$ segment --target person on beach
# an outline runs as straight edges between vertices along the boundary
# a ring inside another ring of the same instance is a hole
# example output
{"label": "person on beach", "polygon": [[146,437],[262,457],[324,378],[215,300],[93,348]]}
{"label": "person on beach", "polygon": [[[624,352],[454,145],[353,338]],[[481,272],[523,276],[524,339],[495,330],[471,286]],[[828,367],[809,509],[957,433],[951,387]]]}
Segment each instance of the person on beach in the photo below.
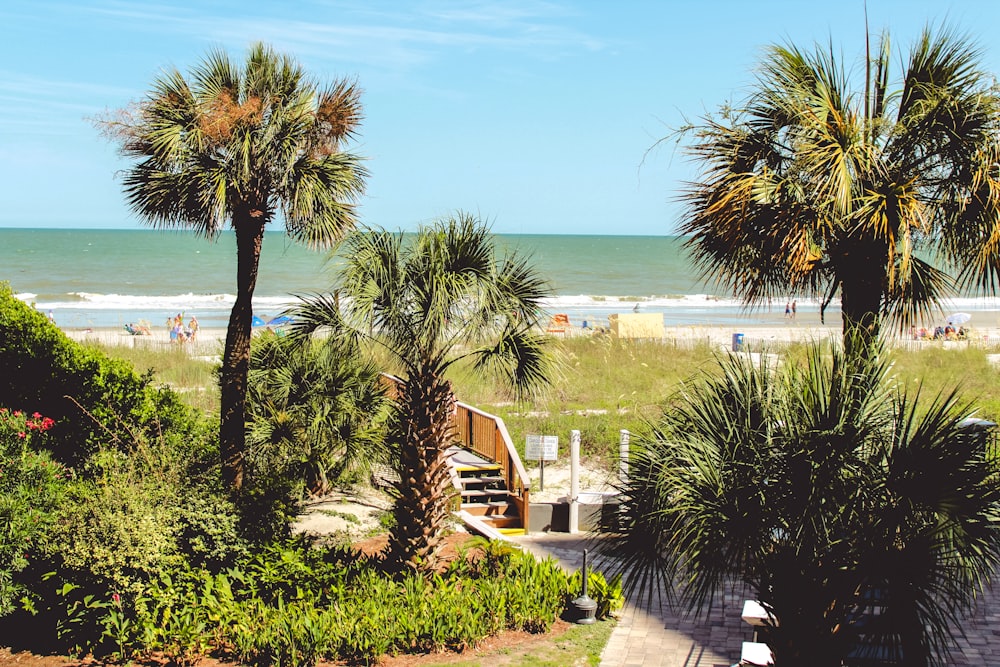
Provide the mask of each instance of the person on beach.
{"label": "person on beach", "polygon": [[785,318],[790,320],[791,316],[791,307],[790,303],[786,302],[785,313]]}
{"label": "person on beach", "polygon": [[796,319],[797,311],[797,302],[793,300],[791,304],[791,318],[793,321]]}
{"label": "person on beach", "polygon": [[194,340],[196,336],[199,326],[199,324],[195,316],[192,315],[188,323],[187,339]]}

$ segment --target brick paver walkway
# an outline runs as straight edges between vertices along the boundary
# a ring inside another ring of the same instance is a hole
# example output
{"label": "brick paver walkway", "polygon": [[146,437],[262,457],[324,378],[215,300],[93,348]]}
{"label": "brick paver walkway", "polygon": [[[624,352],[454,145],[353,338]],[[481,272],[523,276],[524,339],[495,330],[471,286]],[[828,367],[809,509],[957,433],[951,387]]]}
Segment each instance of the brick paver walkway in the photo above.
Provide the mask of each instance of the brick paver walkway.
{"label": "brick paver walkway", "polygon": [[[733,592],[719,598],[709,619],[695,619],[666,604],[647,611],[627,604],[602,655],[601,667],[729,667],[739,661],[742,642],[752,640],[752,630],[740,618],[744,595]],[[958,640],[958,647],[947,663],[952,667],[1000,666],[1000,578],[995,578],[995,585],[980,600],[977,610],[960,624],[966,635]],[[582,554],[592,536],[586,534],[572,535],[564,533],[535,533],[510,539],[540,557],[552,556],[568,569],[579,569],[582,565]]]}

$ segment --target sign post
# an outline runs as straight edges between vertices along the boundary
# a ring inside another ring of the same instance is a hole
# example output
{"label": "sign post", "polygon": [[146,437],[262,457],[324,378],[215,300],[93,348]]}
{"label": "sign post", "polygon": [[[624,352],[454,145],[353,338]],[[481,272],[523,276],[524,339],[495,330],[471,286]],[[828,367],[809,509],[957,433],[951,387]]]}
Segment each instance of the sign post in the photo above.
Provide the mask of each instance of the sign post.
{"label": "sign post", "polygon": [[538,460],[540,468],[540,491],[544,491],[544,461],[556,461],[558,457],[558,436],[532,435],[526,435],[525,459]]}

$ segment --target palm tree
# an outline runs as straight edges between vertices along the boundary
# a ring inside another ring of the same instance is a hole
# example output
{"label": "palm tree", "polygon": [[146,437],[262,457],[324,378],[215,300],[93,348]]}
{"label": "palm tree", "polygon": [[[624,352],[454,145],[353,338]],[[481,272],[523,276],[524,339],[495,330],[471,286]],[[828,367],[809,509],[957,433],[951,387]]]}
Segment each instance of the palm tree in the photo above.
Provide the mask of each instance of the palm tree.
{"label": "palm tree", "polygon": [[605,549],[617,558],[633,593],[676,590],[691,609],[706,613],[714,595],[737,581],[747,585],[770,614],[771,625],[763,634],[779,665],[838,665],[853,650],[856,656],[902,656],[908,666],[946,658],[962,613],[968,611],[1000,561],[1000,469],[994,456],[962,423],[969,410],[953,392],[925,402],[900,392],[891,381],[881,352],[862,364],[836,349],[831,356],[816,346],[801,365],[787,361],[775,371],[739,355],[720,361],[721,373],[705,373],[677,397],[635,456],[622,492],[626,503],[621,526],[611,532]]}
{"label": "palm tree", "polygon": [[1000,264],[1000,94],[991,76],[979,69],[979,51],[968,39],[943,29],[938,35],[927,28],[908,54],[901,80],[890,88],[890,48],[885,36],[873,57],[866,53],[862,91],[852,89],[850,76],[830,46],[808,53],[791,45],[769,48],[749,98],[681,131],[693,139],[688,152],[704,171],[681,195],[686,207],[680,230],[702,274],[742,297],[749,307],[758,307],[791,294],[823,294],[822,310],[839,294],[846,342],[854,340],[863,352],[877,337],[883,318],[890,318],[901,329],[940,311],[942,300],[958,287],[995,291]]}
{"label": "palm tree", "polygon": [[445,372],[458,361],[469,360],[477,370],[490,372],[522,395],[546,381],[547,359],[543,351],[544,338],[537,331],[540,300],[547,295],[545,284],[521,254],[513,250],[500,256],[486,226],[470,214],[461,213],[420,229],[413,237],[376,230],[354,232],[345,242],[346,263],[338,277],[334,294],[310,297],[294,315],[293,333],[300,338],[327,327],[333,337],[350,338],[373,354],[389,357],[400,378],[395,397],[397,411],[389,437],[398,450],[400,478],[394,512],[395,522],[386,558],[390,568],[433,569],[452,487],[444,453],[454,440],[454,393]]}
{"label": "palm tree", "polygon": [[296,484],[312,495],[324,495],[336,483],[353,481],[372,471],[373,465],[390,462],[390,455],[385,444],[385,431],[389,402],[375,365],[323,341],[308,341],[302,346],[287,337],[266,333],[255,338],[252,346],[248,398],[247,472],[250,479],[277,477]]}
{"label": "palm tree", "polygon": [[174,69],[155,79],[151,92],[135,108],[103,121],[105,132],[120,143],[122,154],[138,161],[124,173],[124,189],[129,206],[149,225],[188,228],[211,239],[217,236],[228,222],[237,238],[237,297],[230,317],[220,378],[221,392],[220,446],[224,481],[235,493],[241,488],[244,474],[245,419],[253,297],[265,227],[279,215],[290,238],[320,249],[339,241],[356,222],[355,202],[363,191],[366,172],[357,156],[343,151],[344,143],[355,136],[361,117],[360,91],[352,81],[340,80],[325,88],[317,86],[294,60],[259,43],[251,46],[245,63],[237,66],[224,52],[212,51],[187,79]]}

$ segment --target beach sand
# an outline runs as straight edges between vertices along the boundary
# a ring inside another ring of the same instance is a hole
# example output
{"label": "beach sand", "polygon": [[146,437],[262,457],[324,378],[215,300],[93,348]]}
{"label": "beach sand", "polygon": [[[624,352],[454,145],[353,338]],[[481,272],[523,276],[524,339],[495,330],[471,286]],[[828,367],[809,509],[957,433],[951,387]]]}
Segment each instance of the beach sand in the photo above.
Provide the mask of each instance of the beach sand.
{"label": "beach sand", "polygon": [[[799,313],[794,319],[786,319],[779,314],[773,317],[773,321],[745,323],[739,325],[703,323],[677,326],[665,326],[662,343],[684,346],[705,343],[712,347],[732,348],[735,334],[742,334],[744,345],[755,348],[770,345],[778,346],[794,342],[824,341],[830,339],[840,340],[842,329],[839,313],[822,323],[817,313]],[[95,342],[105,345],[166,347],[179,345],[194,356],[218,356],[222,354],[226,333],[225,328],[204,328],[199,330],[196,340],[180,344],[171,342],[166,327],[153,327],[151,335],[132,335],[123,329],[94,327],[82,329],[67,328],[63,331],[72,339],[82,342]],[[976,311],[972,321],[967,324],[969,342],[1000,345],[1000,311]],[[571,322],[565,334],[556,334],[556,337],[567,336],[596,335],[594,329],[582,329],[578,323]],[[894,335],[897,344],[912,341],[911,335]]]}
{"label": "beach sand", "polygon": [[70,328],[64,329],[64,333],[71,339],[84,343],[95,343],[107,346],[115,346],[161,348],[180,347],[194,356],[218,356],[222,354],[227,330],[220,328],[203,328],[198,331],[195,340],[179,343],[171,341],[168,330],[164,327],[154,327],[149,335],[133,335],[124,329],[95,327],[78,329]]}

